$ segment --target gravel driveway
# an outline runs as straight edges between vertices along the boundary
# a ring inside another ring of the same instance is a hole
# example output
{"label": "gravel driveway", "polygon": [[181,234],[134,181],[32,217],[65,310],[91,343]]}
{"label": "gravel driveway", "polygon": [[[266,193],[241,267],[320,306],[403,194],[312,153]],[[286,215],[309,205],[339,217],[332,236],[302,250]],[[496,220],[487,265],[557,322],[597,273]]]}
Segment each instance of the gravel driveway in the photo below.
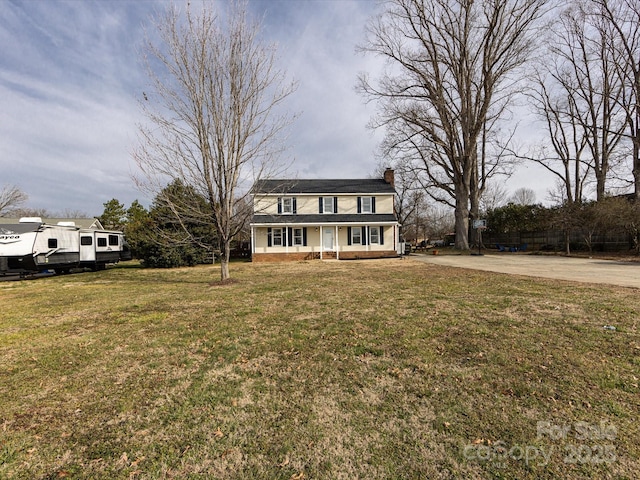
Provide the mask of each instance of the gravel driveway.
{"label": "gravel driveway", "polygon": [[492,254],[479,256],[471,255],[412,255],[408,258],[418,261],[446,266],[490,271],[495,272],[582,282],[608,284],[629,287],[640,288],[640,263],[609,260],[566,257],[562,256],[513,254]]}

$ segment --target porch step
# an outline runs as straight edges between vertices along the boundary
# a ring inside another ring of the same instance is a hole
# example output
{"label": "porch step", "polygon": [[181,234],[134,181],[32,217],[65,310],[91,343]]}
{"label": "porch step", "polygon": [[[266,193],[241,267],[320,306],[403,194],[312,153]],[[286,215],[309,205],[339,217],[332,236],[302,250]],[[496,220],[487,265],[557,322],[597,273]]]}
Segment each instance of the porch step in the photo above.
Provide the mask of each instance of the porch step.
{"label": "porch step", "polygon": [[336,252],[332,251],[324,251],[322,254],[323,261],[324,260],[328,260],[337,259],[337,256]]}

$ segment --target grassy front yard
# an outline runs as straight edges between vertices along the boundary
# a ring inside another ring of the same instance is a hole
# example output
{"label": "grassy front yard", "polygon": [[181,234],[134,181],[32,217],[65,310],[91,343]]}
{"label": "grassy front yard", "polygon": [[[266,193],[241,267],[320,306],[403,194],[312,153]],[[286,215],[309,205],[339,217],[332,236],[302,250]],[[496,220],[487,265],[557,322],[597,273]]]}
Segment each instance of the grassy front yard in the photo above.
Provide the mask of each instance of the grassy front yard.
{"label": "grassy front yard", "polygon": [[125,266],[98,272],[0,284],[0,478],[218,478],[259,479],[520,478],[636,478],[640,467],[640,338],[638,331],[640,304],[639,290],[533,279],[446,268],[396,260],[232,265],[233,284],[211,284],[220,276],[216,267],[149,271]]}

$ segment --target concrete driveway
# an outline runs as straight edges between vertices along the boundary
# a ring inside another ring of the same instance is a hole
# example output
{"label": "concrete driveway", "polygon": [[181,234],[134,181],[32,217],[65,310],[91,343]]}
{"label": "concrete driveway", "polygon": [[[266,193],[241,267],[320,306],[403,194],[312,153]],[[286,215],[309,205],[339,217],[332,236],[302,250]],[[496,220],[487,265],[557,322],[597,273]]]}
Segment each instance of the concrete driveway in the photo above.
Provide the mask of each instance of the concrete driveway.
{"label": "concrete driveway", "polygon": [[446,266],[482,270],[503,273],[565,280],[590,283],[608,284],[629,287],[640,288],[640,263],[625,262],[612,260],[577,258],[559,256],[512,254],[506,253],[497,255],[493,254],[480,256],[468,255],[411,255],[410,258],[417,261]]}

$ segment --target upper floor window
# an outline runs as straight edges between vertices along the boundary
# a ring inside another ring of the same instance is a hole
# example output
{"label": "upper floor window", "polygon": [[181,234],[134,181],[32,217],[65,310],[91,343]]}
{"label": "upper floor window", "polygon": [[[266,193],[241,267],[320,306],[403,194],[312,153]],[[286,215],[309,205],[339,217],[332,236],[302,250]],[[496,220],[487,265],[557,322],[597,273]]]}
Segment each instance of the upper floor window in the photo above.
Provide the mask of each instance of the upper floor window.
{"label": "upper floor window", "polygon": [[363,213],[367,214],[376,213],[375,208],[375,197],[358,197],[358,213]]}
{"label": "upper floor window", "polygon": [[282,197],[278,199],[278,214],[296,214],[296,197]]}
{"label": "upper floor window", "polygon": [[319,213],[337,213],[338,207],[337,197],[319,197]]}

